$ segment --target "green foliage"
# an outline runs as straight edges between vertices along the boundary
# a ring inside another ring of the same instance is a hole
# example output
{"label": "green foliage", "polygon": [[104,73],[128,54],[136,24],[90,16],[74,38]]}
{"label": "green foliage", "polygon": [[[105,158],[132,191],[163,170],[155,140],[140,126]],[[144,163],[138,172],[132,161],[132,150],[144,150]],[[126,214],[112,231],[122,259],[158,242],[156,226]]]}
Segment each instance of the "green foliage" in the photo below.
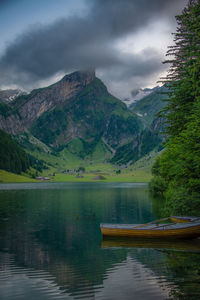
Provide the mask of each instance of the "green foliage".
{"label": "green foliage", "polygon": [[168,98],[168,90],[165,86],[161,86],[163,87],[158,88],[150,94],[144,97],[140,100],[134,103],[130,106],[130,108],[133,112],[138,113],[142,115],[142,119],[145,124],[145,126],[149,127],[155,118],[157,113],[163,109],[167,104]]}
{"label": "green foliage", "polygon": [[81,153],[83,158],[88,155],[92,154],[94,152],[95,148],[97,145],[100,139],[100,136],[96,135],[93,140],[94,141],[88,142],[87,143],[84,139],[83,142],[83,152]]}
{"label": "green foliage", "polygon": [[133,142],[128,143],[118,148],[116,152],[114,157],[111,159],[111,163],[122,165],[130,162],[134,162],[145,155],[150,152],[154,149],[161,143],[161,139],[158,134],[159,133],[155,132],[145,129],[138,135],[136,140]]}
{"label": "green foliage", "polygon": [[[30,163],[31,167],[40,172],[42,172],[42,170],[48,169],[44,160],[41,160],[36,158],[32,155],[28,154],[28,156]],[[37,173],[36,176],[38,176],[38,173],[36,172]]]}
{"label": "green foliage", "polygon": [[80,154],[84,153],[84,149],[82,140],[78,138],[76,138],[74,139],[68,143],[66,147],[71,153],[76,155],[79,156],[83,156]]}
{"label": "green foliage", "polygon": [[17,142],[8,134],[0,130],[0,169],[1,169],[18,174],[22,173],[20,172],[25,172],[31,167],[40,172],[42,172],[42,170],[47,169],[46,165],[44,161],[36,158],[32,155],[29,154],[25,152]]}
{"label": "green foliage", "polygon": [[91,140],[91,142],[94,146],[99,142],[100,138],[103,134],[107,141],[111,144],[113,143],[118,145],[121,138],[123,134],[129,135],[134,133],[138,130],[139,126],[139,122],[137,116],[133,113],[128,110],[124,103],[109,94],[106,88],[99,79],[95,79],[92,83],[85,88],[73,101],[73,106],[69,110],[70,115],[76,125],[80,123],[82,133],[81,135],[85,141]]}
{"label": "green foliage", "polygon": [[193,105],[200,94],[199,82],[200,60],[200,45],[199,41],[200,21],[199,14],[200,16],[200,4],[198,0],[190,0],[188,6],[183,11],[181,15],[176,17],[178,25],[178,29],[174,36],[175,45],[170,47],[167,53],[167,56],[172,56],[172,59],[165,61],[165,63],[172,63],[171,71],[167,78],[168,85],[170,93],[170,99],[168,106],[167,104],[165,117],[167,118],[168,128],[168,134],[171,136],[176,136],[184,130],[189,117],[192,112]]}
{"label": "green foliage", "polygon": [[32,134],[48,145],[52,145],[56,140],[59,135],[64,131],[66,130],[67,126],[67,121],[65,113],[61,107],[57,106],[54,110],[45,112],[45,113],[40,116],[32,127],[31,130]]}
{"label": "green foliage", "polygon": [[118,111],[117,114],[115,109],[110,118],[106,133],[104,136],[109,143],[114,147],[118,146],[121,142],[122,139],[125,138],[136,137],[140,130],[141,126],[140,122],[137,117],[136,115],[127,111]]}
{"label": "green foliage", "polygon": [[137,160],[139,156],[138,149],[138,147],[134,148],[134,142],[130,142],[132,143],[128,143],[118,148],[114,156],[110,161],[111,163],[119,165],[123,165],[129,163],[129,162],[133,162]]}
{"label": "green foliage", "polygon": [[5,117],[7,117],[8,116],[10,111],[11,111],[11,109],[9,105],[5,103],[0,103],[0,114],[4,116]]}
{"label": "green foliage", "polygon": [[165,214],[166,216],[179,214],[180,215],[187,215],[188,213],[192,215],[200,216],[199,202],[199,193],[193,191],[192,193],[187,190],[184,185],[178,185],[178,183],[176,182],[171,182],[168,187],[165,194],[166,199]]}
{"label": "green foliage", "polygon": [[150,191],[155,195],[163,195],[163,194],[167,187],[167,183],[163,177],[159,176],[154,176],[154,177],[151,181],[149,185]]}
{"label": "green foliage", "polygon": [[19,118],[21,118],[21,116],[19,112],[19,108],[23,106],[30,98],[30,95],[28,94],[24,94],[22,95],[21,95],[14,99],[14,101],[12,101],[10,105],[11,107],[11,113],[14,114],[18,115]]}
{"label": "green foliage", "polygon": [[[78,156],[79,158],[84,159],[90,155],[92,160],[100,156],[102,160],[109,159],[111,155],[108,154],[109,150],[105,149],[104,144],[100,145],[102,137],[104,137],[109,146],[117,147],[125,140],[133,139],[138,133],[141,127],[141,123],[135,113],[128,110],[125,104],[108,93],[107,89],[103,83],[98,79],[96,78],[77,95],[68,101],[64,102],[52,110],[44,113],[40,117],[33,125],[31,129],[31,133],[40,140],[46,144],[54,148],[59,152],[66,148],[69,152]],[[70,142],[69,139],[72,136],[71,131],[74,130],[74,137]]]}
{"label": "green foliage", "polygon": [[[149,153],[154,149],[157,151],[161,151],[164,148],[162,143],[164,138],[165,125],[164,127],[164,118],[161,118],[159,115],[160,110],[164,108],[167,104],[168,100],[168,90],[165,85],[156,88],[153,92],[130,106],[130,109],[134,112],[139,115],[145,129],[139,134],[138,139],[138,144],[133,152],[137,151],[136,159],[139,159]],[[138,146],[138,151],[137,149]]]}
{"label": "green foliage", "polygon": [[71,153],[77,156],[82,159],[83,159],[87,156],[93,154],[94,150],[95,152],[95,147],[96,147],[99,141],[100,138],[97,134],[92,140],[88,142],[80,138],[76,138],[69,142],[65,147],[65,149],[68,149],[70,153]]}
{"label": "green foliage", "polygon": [[17,109],[22,106],[23,106],[24,103],[28,100],[29,100],[30,94],[25,94],[21,95],[14,99],[15,100],[11,102],[12,107],[16,109]]}
{"label": "green foliage", "polygon": [[200,214],[200,120],[200,27],[200,2],[194,0],[189,2],[188,7],[184,9],[182,15],[177,17],[179,27],[175,37],[176,47],[172,47],[167,53],[175,55],[175,59],[171,61],[173,65],[172,74],[168,78],[171,95],[169,99],[169,103],[165,110],[165,114],[168,124],[167,130],[168,138],[166,149],[153,166],[153,172],[155,177],[151,184],[152,188],[155,192],[163,192],[167,200],[167,207],[168,213],[175,213],[184,214],[188,213]]}
{"label": "green foliage", "polygon": [[21,172],[25,172],[30,166],[30,162],[28,157],[27,155],[11,137],[11,136],[1,130],[0,131],[0,169],[1,169],[15,173],[20,174]]}
{"label": "green foliage", "polygon": [[141,133],[140,150],[140,156],[142,156],[142,157],[151,151],[157,146],[161,144],[161,139],[158,133],[159,132],[149,130],[145,130]]}

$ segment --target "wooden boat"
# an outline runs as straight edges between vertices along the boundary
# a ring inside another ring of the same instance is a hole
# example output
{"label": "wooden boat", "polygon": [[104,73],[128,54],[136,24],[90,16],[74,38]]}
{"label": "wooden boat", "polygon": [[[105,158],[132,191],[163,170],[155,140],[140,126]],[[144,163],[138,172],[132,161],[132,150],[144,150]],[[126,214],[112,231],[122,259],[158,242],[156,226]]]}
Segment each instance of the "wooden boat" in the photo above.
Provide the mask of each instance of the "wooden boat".
{"label": "wooden boat", "polygon": [[[180,238],[184,239],[195,238],[200,236],[200,218],[194,217],[179,217],[174,216],[156,221],[151,222],[146,224],[100,224],[101,232],[103,236],[124,237],[150,238],[176,238],[174,239]],[[169,219],[174,223],[167,223],[161,224],[159,223],[165,221]]]}

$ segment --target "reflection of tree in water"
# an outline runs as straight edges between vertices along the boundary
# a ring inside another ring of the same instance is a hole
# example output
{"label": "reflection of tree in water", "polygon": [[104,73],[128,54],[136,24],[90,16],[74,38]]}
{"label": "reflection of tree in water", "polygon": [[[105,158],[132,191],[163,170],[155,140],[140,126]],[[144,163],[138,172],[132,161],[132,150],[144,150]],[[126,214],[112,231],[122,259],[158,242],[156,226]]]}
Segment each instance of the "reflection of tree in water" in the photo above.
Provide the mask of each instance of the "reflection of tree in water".
{"label": "reflection of tree in water", "polygon": [[164,198],[161,196],[153,196],[151,195],[153,194],[149,193],[149,198],[152,204],[152,210],[155,217],[155,219],[160,219],[164,217],[168,217],[170,216],[166,216],[165,209],[164,211],[165,202],[166,202]]}
{"label": "reflection of tree in water", "polygon": [[[156,275],[165,276],[168,281],[173,283],[171,286],[171,294],[173,298],[178,299],[198,299],[200,294],[200,267],[199,263],[200,253],[195,253],[180,251],[167,250],[162,252],[165,260],[157,260],[158,256],[155,255],[154,260],[149,259],[145,264],[155,272]],[[140,258],[140,262],[144,259]]]}
{"label": "reflection of tree in water", "polygon": [[[167,281],[171,283],[171,287],[178,286],[179,293],[192,294],[198,290],[196,286],[199,279],[198,259],[199,255],[185,252],[165,251],[158,251],[150,248],[142,249],[140,246],[131,250],[124,246],[117,250],[100,248],[101,238],[99,227],[99,223],[118,219],[125,222],[145,222],[153,218],[147,191],[138,189],[134,191],[130,189],[81,190],[17,191],[11,191],[5,194],[4,202],[0,204],[2,218],[1,227],[2,236],[1,247],[14,254],[15,265],[40,271],[44,270],[51,274],[61,290],[66,291],[74,295],[85,286],[90,287],[91,291],[103,283],[108,272],[125,261],[129,255],[140,264],[154,273],[158,277],[165,277]],[[160,211],[156,211],[156,217]],[[188,284],[194,281],[194,285]],[[153,210],[156,206],[155,202]]]}
{"label": "reflection of tree in water", "polygon": [[146,268],[152,271],[156,278],[165,278],[164,282],[166,286],[169,286],[172,298],[179,299],[198,299],[200,294],[200,267],[199,263],[200,253],[200,239],[190,240],[177,240],[173,241],[161,240],[156,240],[130,239],[120,238],[122,239],[112,238],[107,238],[102,241],[102,248],[119,249],[126,249],[129,256],[141,263]]}
{"label": "reflection of tree in water", "polygon": [[[185,251],[171,250],[156,250],[159,252],[154,251],[154,255],[149,256],[147,252],[143,252],[142,256],[135,255],[140,261],[142,263],[149,268],[156,274],[160,276],[165,276],[168,282],[174,283],[171,286],[171,293],[173,298],[178,299],[198,299],[200,294],[200,257],[200,247],[198,251],[199,252],[195,253]],[[149,251],[148,249],[145,251]]]}
{"label": "reflection of tree in water", "polygon": [[173,295],[175,299],[195,299],[193,300],[199,299],[200,291],[200,253],[182,252],[169,251],[165,253],[166,257],[166,261],[172,275],[174,281],[179,289],[173,291]]}

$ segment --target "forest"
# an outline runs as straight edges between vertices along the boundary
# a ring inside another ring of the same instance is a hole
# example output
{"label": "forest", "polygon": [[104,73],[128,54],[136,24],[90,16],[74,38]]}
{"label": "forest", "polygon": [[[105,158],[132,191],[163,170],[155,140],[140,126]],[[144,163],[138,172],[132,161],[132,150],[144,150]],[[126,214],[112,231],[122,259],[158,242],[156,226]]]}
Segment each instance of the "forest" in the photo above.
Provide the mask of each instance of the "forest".
{"label": "forest", "polygon": [[0,169],[1,169],[15,173],[20,174],[21,172],[25,172],[30,166],[31,165],[30,160],[28,156],[24,150],[20,148],[16,141],[8,134],[1,130],[0,131]]}
{"label": "forest", "polygon": [[170,67],[166,78],[162,78],[162,82],[166,84],[169,90],[169,99],[168,104],[160,113],[165,119],[166,128],[165,149],[155,162],[152,170],[154,177],[151,183],[151,190],[156,194],[164,195],[166,199],[166,214],[189,214],[200,215],[200,2],[197,0],[191,0],[181,14],[176,17],[177,23],[177,30],[174,34],[174,45],[169,47],[166,55],[167,59],[163,63],[169,63]]}

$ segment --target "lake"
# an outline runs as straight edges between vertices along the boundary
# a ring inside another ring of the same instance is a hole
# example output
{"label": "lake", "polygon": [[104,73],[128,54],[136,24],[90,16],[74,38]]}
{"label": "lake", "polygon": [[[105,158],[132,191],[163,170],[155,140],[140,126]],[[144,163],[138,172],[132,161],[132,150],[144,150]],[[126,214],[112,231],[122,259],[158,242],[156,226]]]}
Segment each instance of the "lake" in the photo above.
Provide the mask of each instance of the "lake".
{"label": "lake", "polygon": [[121,183],[32,183],[28,184],[0,184],[0,300],[21,299],[36,300],[45,299],[100,299],[104,300],[149,299],[198,299],[200,294],[200,240],[175,242],[158,242],[110,239],[102,240],[99,226],[101,222],[114,223],[144,223],[160,218],[163,202],[150,197],[147,184]]}

